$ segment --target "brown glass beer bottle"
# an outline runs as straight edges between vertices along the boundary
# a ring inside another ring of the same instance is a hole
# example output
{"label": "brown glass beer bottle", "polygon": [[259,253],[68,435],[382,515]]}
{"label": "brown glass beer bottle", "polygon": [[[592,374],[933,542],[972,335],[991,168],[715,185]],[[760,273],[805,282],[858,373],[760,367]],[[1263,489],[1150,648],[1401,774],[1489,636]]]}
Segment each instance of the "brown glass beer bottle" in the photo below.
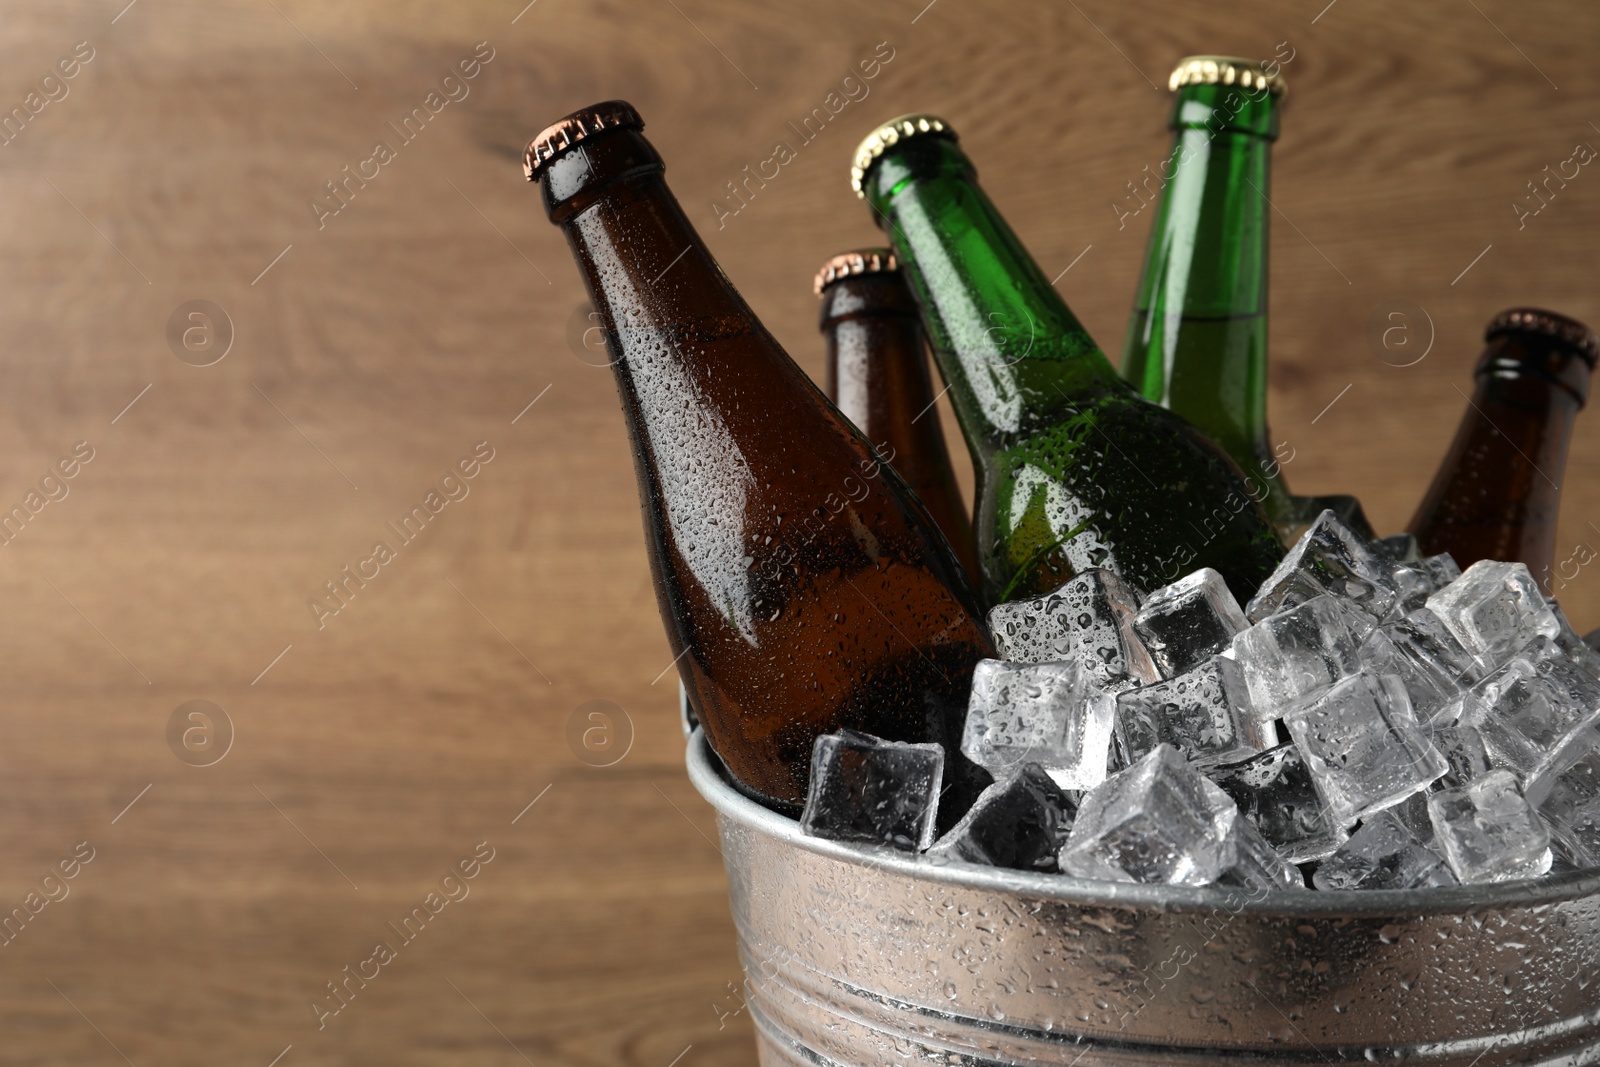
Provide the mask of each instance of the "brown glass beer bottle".
{"label": "brown glass beer bottle", "polygon": [[981,581],[971,523],[961,497],[938,418],[917,307],[892,252],[884,247],[845,252],[825,262],[813,285],[821,300],[820,328],[827,341],[826,394],[879,450],[917,495],[953,548],[975,589]]}
{"label": "brown glass beer bottle", "polygon": [[849,727],[895,740],[940,742],[946,750],[945,823],[963,811],[988,777],[958,751],[971,675],[977,660],[995,655],[980,608],[952,551],[903,481],[785,353],[725,277],[664,181],[663,160],[642,134],[643,121],[630,105],[615,100],[578,111],[542,132],[527,148],[526,174],[539,183],[547,214],[563,230],[606,336],[633,449],[647,543],[662,618],[677,665],[711,746],[746,793],[776,809],[796,813],[806,796],[813,741],[819,735]]}
{"label": "brown glass beer bottle", "polygon": [[1409,527],[1426,554],[1449,552],[1463,569],[1482,559],[1524,562],[1548,594],[1555,542],[1559,495],[1575,415],[1585,403],[1600,344],[1593,331],[1573,319],[1540,309],[1518,308],[1498,314],[1486,329],[1487,347],[1475,369],[1476,387],[1455,437]]}

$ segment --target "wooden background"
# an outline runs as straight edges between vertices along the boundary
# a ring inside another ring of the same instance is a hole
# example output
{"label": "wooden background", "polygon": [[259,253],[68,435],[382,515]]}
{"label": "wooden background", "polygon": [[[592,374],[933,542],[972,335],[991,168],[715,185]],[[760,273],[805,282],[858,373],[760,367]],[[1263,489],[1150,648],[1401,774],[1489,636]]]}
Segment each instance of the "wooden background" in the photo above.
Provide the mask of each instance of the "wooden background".
{"label": "wooden background", "polygon": [[[95,56],[0,154],[0,509],[23,503],[56,459],[87,440],[95,457],[0,553],[5,699],[0,704],[0,912],[24,906],[50,868],[86,840],[96,857],[0,951],[0,1060],[7,1064],[504,1064],[710,1067],[753,1060],[712,817],[685,780],[667,655],[643,558],[634,484],[610,377],[568,339],[583,294],[559,233],[546,222],[517,160],[529,135],[577,106],[620,95],[641,108],[675,189],[736,284],[805,368],[820,370],[810,275],[826,255],[878,239],[845,180],[850,150],[876,122],[910,109],[940,112],[960,130],[1000,208],[1059,286],[1102,345],[1118,350],[1151,212],[1119,221],[1113,205],[1167,147],[1165,72],[1184,53],[1294,54],[1274,184],[1272,420],[1297,491],[1355,491],[1384,531],[1405,523],[1458,419],[1484,322],[1501,307],[1534,302],[1599,323],[1600,174],[1585,169],[1519,231],[1512,201],[1583,142],[1600,145],[1600,8],[1549,1],[1390,5],[1354,0],[1230,4],[890,2],[762,6],[713,0],[318,3],[307,0],[98,0],[0,6],[0,106],[10,110],[83,39]],[[459,500],[322,627],[307,604],[481,440],[495,453]],[[322,1030],[310,1005],[482,841],[496,851],[461,902],[451,904]],[[484,40],[495,57],[454,101],[320,229],[308,204]],[[894,50],[877,79],[720,231],[712,204],[882,41]],[[1600,539],[1600,418],[1586,416],[1574,441],[1559,554]],[[175,308],[201,298],[225,308],[234,336],[225,359],[203,368],[176,359],[165,332]],[[188,700],[215,701],[232,722],[231,749],[211,767],[188,766],[167,744],[168,720]],[[620,763],[588,767],[568,740],[579,707],[614,702]],[[1378,358],[1368,323],[1410,306],[1420,363]],[[1583,570],[1561,594],[1580,630],[1600,623],[1600,575]]]}

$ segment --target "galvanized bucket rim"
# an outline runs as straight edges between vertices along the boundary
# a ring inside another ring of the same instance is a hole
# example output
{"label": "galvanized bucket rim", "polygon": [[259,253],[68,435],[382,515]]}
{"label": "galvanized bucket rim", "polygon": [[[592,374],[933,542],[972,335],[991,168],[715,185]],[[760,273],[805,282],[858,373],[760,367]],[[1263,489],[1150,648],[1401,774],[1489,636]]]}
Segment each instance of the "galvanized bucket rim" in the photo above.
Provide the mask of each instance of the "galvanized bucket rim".
{"label": "galvanized bucket rim", "polygon": [[1149,885],[1088,880],[1063,874],[1026,872],[966,864],[935,864],[895,850],[854,845],[801,834],[798,822],[761,806],[733,788],[699,727],[688,740],[686,763],[690,781],[720,816],[789,846],[851,864],[872,867],[913,879],[1074,904],[1135,908],[1171,912],[1225,910],[1255,915],[1318,918],[1384,917],[1395,918],[1547,905],[1600,893],[1600,868],[1533,880],[1412,890],[1338,891],[1276,891],[1251,899],[1237,890],[1215,887]]}

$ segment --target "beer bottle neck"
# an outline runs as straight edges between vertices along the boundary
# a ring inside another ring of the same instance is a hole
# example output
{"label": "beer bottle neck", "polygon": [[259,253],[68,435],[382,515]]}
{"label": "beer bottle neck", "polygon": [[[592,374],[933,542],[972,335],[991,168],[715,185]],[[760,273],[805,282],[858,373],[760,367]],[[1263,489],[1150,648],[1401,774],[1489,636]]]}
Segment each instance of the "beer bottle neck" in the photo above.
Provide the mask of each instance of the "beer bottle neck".
{"label": "beer bottle neck", "polygon": [[828,345],[827,393],[845,415],[867,436],[918,496],[976,585],[982,578],[968,516],[961,499],[940,424],[916,305],[900,274],[865,274],[833,283],[823,291],[820,324]]}
{"label": "beer bottle neck", "polygon": [[1464,420],[1475,437],[1487,440],[1503,439],[1495,449],[1482,455],[1482,464],[1510,471],[1532,464],[1543,474],[1532,479],[1521,508],[1529,516],[1548,516],[1553,539],[1556,508],[1574,421],[1586,400],[1591,368],[1580,358],[1555,350],[1542,358],[1529,358],[1526,343],[1517,338],[1506,338],[1490,346],[1478,363],[1473,401]]}
{"label": "beer bottle neck", "polygon": [[728,281],[664,181],[664,165],[652,146],[638,132],[624,130],[587,142],[548,165],[541,189],[547,213],[564,231],[603,323],[624,364],[636,362],[640,356],[659,354],[678,362],[700,342],[752,330],[764,331],[748,305]]}
{"label": "beer bottle neck", "polygon": [[864,186],[865,195],[889,236],[923,312],[923,322],[968,440],[976,448],[993,448],[1027,430],[1034,419],[1096,389],[1122,389],[1114,370],[980,187],[973,166],[953,139],[928,135],[903,142],[874,163]]}
{"label": "beer bottle neck", "polygon": [[1482,558],[1524,562],[1548,593],[1554,552],[1560,493],[1575,416],[1585,403],[1592,367],[1577,353],[1535,336],[1510,334],[1494,338],[1477,365],[1475,390],[1450,448],[1410,526],[1427,552],[1450,551],[1464,568]]}
{"label": "beer bottle neck", "polygon": [[1123,374],[1146,398],[1178,411],[1218,442],[1249,472],[1272,456],[1266,421],[1267,351],[1267,290],[1270,148],[1278,133],[1276,99],[1263,87],[1248,89],[1236,85],[1200,84],[1179,88],[1170,125],[1174,132],[1173,153],[1134,195],[1160,196],[1123,355]]}
{"label": "beer bottle neck", "polygon": [[[638,132],[622,129],[588,141],[548,164],[540,189],[548,212],[564,231],[604,329],[644,495],[664,525],[667,544],[694,547],[675,556],[679,580],[661,586],[664,614],[690,612],[689,599],[721,615],[730,631],[755,645],[761,598],[747,562],[747,512],[789,459],[771,439],[771,427],[816,424],[814,391],[726,279],[665,183],[660,157]],[[720,494],[720,508],[707,507],[706,486]]]}
{"label": "beer bottle neck", "polygon": [[889,439],[910,440],[911,421],[921,412],[903,410],[910,405],[904,401],[932,401],[916,307],[904,285],[894,276],[869,275],[834,283],[823,293],[820,324],[828,348],[826,392],[839,408],[879,448]]}

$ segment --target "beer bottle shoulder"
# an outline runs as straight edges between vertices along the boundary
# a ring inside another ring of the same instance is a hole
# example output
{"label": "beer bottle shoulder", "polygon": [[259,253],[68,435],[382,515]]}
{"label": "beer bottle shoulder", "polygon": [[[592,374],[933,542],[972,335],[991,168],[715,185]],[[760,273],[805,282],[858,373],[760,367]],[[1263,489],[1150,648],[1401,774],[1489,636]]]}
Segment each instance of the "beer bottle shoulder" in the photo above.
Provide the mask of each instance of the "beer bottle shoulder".
{"label": "beer bottle shoulder", "polygon": [[1184,420],[1122,388],[1109,388],[1086,394],[1056,408],[1053,419],[1035,433],[1020,436],[994,456],[995,512],[1010,517],[1014,528],[1006,551],[1011,584],[1000,599],[1042,592],[1089,567],[1107,567],[1147,592],[1193,571],[1201,559],[1221,571],[1236,596],[1250,597],[1281,559],[1282,549],[1260,509],[1264,491]]}

